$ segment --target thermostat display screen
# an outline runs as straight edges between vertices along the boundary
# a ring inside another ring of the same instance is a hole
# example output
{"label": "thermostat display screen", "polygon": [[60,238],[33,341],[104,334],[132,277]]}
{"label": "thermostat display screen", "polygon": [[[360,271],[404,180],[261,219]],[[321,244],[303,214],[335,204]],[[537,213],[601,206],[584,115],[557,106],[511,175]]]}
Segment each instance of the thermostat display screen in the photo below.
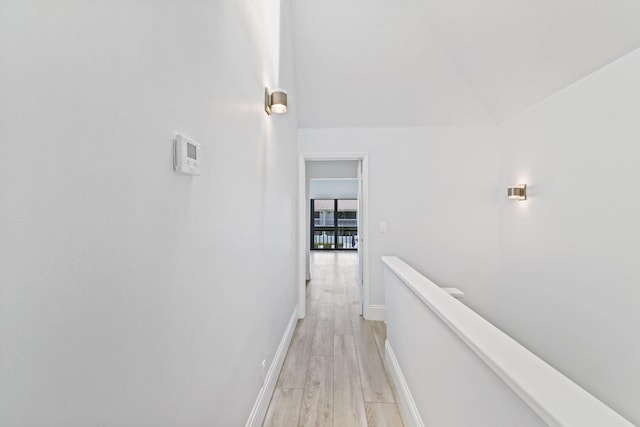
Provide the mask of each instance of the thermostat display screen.
{"label": "thermostat display screen", "polygon": [[196,147],[195,145],[188,143],[187,144],[187,156],[192,159],[197,160]]}

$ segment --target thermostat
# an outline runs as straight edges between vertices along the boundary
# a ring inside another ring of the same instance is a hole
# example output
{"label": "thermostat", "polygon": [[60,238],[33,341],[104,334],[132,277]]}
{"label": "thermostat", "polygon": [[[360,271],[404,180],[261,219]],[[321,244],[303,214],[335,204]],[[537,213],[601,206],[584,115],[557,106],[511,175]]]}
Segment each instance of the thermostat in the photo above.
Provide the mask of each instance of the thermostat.
{"label": "thermostat", "polygon": [[200,175],[201,149],[200,144],[181,135],[176,135],[174,143],[174,168],[176,172],[191,175]]}

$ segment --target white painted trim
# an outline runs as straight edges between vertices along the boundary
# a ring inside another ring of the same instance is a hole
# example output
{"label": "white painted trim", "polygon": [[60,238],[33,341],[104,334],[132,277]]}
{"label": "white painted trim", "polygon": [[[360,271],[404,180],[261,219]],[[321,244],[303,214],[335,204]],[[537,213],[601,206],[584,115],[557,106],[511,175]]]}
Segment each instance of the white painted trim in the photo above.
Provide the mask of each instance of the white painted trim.
{"label": "white painted trim", "polygon": [[258,427],[262,426],[271,398],[275,389],[277,380],[282,367],[297,323],[298,311],[297,306],[294,310],[266,375],[263,387],[260,390],[258,396],[245,426],[246,427]]}
{"label": "white painted trim", "polygon": [[306,218],[306,173],[305,158],[300,155],[298,167],[298,246],[297,250],[298,254],[298,304],[298,318],[301,319],[305,317],[306,313],[306,256],[307,252],[306,247],[306,234],[305,230]]}
{"label": "white painted trim", "polygon": [[325,161],[362,160],[362,226],[360,231],[359,229],[363,263],[364,319],[371,319],[369,311],[369,270],[370,266],[369,249],[369,162],[367,153],[307,153],[299,155],[298,194],[298,318],[304,318],[306,314],[306,270],[305,266],[306,260],[306,236],[308,232],[306,221],[306,161]]}
{"label": "white painted trim", "polygon": [[387,339],[385,342],[385,364],[390,375],[399,394],[399,402],[405,427],[425,427],[413,398],[392,348],[390,343]]}
{"label": "white painted trim", "polygon": [[613,427],[633,427],[631,423],[609,407],[500,330],[449,294],[396,256],[382,256],[382,262],[392,272],[437,316],[527,404],[550,426]]}
{"label": "white painted trim", "polygon": [[367,310],[365,310],[367,314],[366,313],[365,319],[375,321],[386,321],[386,305],[369,305]]}
{"label": "white painted trim", "polygon": [[456,298],[460,299],[464,297],[464,292],[459,289],[452,287],[443,287],[442,289],[446,291],[448,293],[455,298]]}

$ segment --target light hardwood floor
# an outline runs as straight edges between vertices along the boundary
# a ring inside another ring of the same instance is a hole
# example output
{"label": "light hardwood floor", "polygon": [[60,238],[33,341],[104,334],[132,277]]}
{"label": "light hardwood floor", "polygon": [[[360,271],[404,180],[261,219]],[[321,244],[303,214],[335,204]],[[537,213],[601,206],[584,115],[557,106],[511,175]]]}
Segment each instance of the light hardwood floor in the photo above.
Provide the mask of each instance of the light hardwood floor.
{"label": "light hardwood floor", "polygon": [[312,251],[311,262],[311,280],[307,286],[307,317],[298,322],[263,425],[269,427],[296,426],[326,426],[345,427],[372,426],[402,427],[402,421],[395,400],[395,392],[384,368],[384,344],[386,333],[384,322],[365,321],[358,313],[358,291],[356,283],[357,254],[353,252],[332,252]]}

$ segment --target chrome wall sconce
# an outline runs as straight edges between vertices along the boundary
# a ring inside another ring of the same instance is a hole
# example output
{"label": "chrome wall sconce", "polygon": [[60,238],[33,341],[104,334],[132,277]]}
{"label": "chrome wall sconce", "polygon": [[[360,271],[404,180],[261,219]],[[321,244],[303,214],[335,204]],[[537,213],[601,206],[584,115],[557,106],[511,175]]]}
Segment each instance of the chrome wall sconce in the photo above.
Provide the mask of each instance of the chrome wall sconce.
{"label": "chrome wall sconce", "polygon": [[281,114],[286,113],[287,109],[287,92],[283,89],[275,89],[271,91],[267,88],[265,88],[265,110],[268,115],[270,115],[273,113],[277,114]]}
{"label": "chrome wall sconce", "polygon": [[527,185],[525,184],[521,184],[517,185],[508,187],[508,199],[516,200],[520,201],[525,200],[527,199],[526,192]]}

